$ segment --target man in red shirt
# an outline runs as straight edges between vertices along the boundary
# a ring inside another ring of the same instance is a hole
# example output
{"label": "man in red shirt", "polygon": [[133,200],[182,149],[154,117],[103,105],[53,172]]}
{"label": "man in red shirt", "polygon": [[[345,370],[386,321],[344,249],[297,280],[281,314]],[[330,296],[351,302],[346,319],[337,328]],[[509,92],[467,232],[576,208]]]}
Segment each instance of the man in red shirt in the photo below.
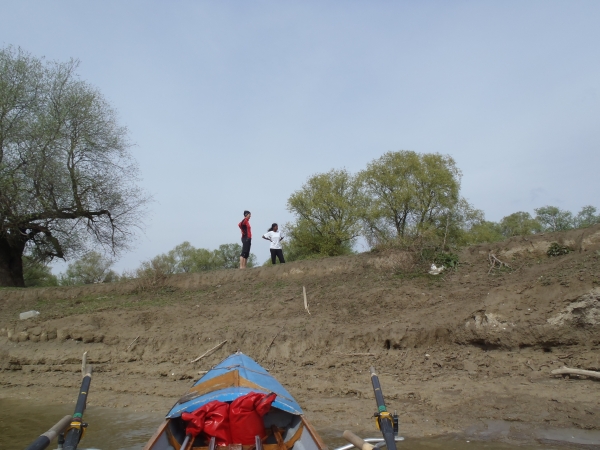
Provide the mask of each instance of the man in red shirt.
{"label": "man in red shirt", "polygon": [[242,235],[241,239],[242,243],[242,251],[240,257],[240,269],[245,269],[250,252],[252,234],[251,231],[251,226],[249,221],[251,217],[250,211],[244,210],[244,218],[238,225],[241,231]]}

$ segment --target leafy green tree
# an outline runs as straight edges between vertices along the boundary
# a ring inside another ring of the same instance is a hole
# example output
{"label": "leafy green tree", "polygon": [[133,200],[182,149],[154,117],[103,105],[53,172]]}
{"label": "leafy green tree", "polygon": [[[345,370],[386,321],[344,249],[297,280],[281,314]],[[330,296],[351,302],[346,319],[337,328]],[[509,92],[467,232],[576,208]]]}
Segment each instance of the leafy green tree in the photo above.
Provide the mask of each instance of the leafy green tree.
{"label": "leafy green tree", "polygon": [[[173,273],[190,273],[216,269],[219,268],[224,268],[224,264],[217,251],[211,251],[206,249],[193,247],[189,242],[186,241],[172,249],[168,254],[174,264]],[[239,262],[239,253],[238,260]],[[241,253],[241,245],[240,250]]]}
{"label": "leafy green tree", "polygon": [[59,285],[58,278],[52,272],[50,267],[46,264],[28,256],[23,256],[23,270],[25,285],[25,287],[36,287],[57,286]]}
{"label": "leafy green tree", "polygon": [[[239,258],[242,248],[240,244],[224,244],[212,251],[201,248],[196,248],[186,241],[177,246],[173,249],[165,254],[160,254],[148,261],[143,262],[136,272],[136,275],[141,278],[162,278],[179,273],[193,273],[211,270],[222,269],[233,269],[239,267]],[[256,263],[256,256],[251,253],[247,263],[247,267],[253,267]]]}
{"label": "leafy green tree", "polygon": [[468,244],[489,243],[501,241],[505,239],[505,237],[502,233],[502,226],[498,223],[484,220],[479,223],[473,224],[468,231],[466,237],[466,241]]}
{"label": "leafy green tree", "polygon": [[421,154],[411,151],[389,152],[368,164],[367,168],[358,175],[369,201],[369,206],[364,215],[364,220],[367,238],[372,243],[383,241],[408,235],[417,235],[425,229],[445,223],[449,223],[460,199],[459,194],[461,173],[452,157],[439,154]]}
{"label": "leafy green tree", "polygon": [[294,247],[302,258],[312,255],[331,256],[346,254],[351,251],[352,245],[361,232],[361,220],[365,206],[365,199],[357,179],[344,169],[311,176],[302,188],[291,195],[287,203],[288,210],[296,216],[296,221],[288,225],[287,237],[290,248]]}
{"label": "leafy green tree", "polygon": [[[149,260],[142,262],[139,268],[135,270],[135,278],[147,279],[157,281],[165,278],[176,273],[177,273],[177,263],[174,256],[171,254],[160,254]],[[126,278],[130,278],[128,274]]]}
{"label": "leafy green tree", "polygon": [[195,270],[197,249],[195,249],[187,240],[181,244],[177,246],[167,254],[172,257],[174,264],[173,272],[178,273],[180,272],[185,273],[194,272]]}
{"label": "leafy green tree", "polygon": [[583,228],[591,226],[600,223],[600,214],[596,214],[598,209],[592,206],[588,205],[589,206],[584,206],[574,219],[574,223],[576,228]]}
{"label": "leafy green tree", "polygon": [[520,211],[504,217],[500,223],[500,229],[504,237],[507,237],[523,235],[529,235],[537,233],[542,230],[542,226],[537,220],[532,217],[530,213]]}
{"label": "leafy green tree", "polygon": [[543,206],[545,207],[538,208],[534,210],[536,214],[536,220],[542,225],[542,231],[552,232],[559,231],[563,231],[571,229],[574,227],[574,219],[572,214],[570,211],[562,210],[554,206]]}
{"label": "leafy green tree", "polygon": [[[242,250],[242,246],[236,243],[234,244],[224,244],[219,246],[214,252],[215,268],[234,269],[239,268],[240,255]],[[257,262],[256,256],[251,253],[247,261],[247,267],[252,267],[256,266]]]}
{"label": "leafy green tree", "polygon": [[331,256],[349,255],[354,253],[353,246],[355,239],[343,241],[337,243],[330,236],[317,234],[311,223],[305,220],[297,219],[296,222],[286,224],[286,228],[288,232],[286,239],[282,244],[284,255],[287,262]]}
{"label": "leafy green tree", "polygon": [[[220,268],[224,268],[220,260],[216,250],[211,251],[203,248],[198,248],[195,252],[193,259],[193,272],[212,270]],[[241,245],[237,256],[238,258],[238,265],[239,263],[239,255],[241,252]],[[251,255],[248,259],[250,264],[253,255]]]}
{"label": "leafy green tree", "polygon": [[114,262],[97,252],[92,251],[86,254],[82,257],[74,262],[68,265],[66,272],[60,278],[60,284],[65,285],[77,285],[101,283],[117,281],[118,277],[115,272],[110,269]]}
{"label": "leafy green tree", "polygon": [[101,248],[115,255],[128,248],[132,238],[132,229],[139,226],[144,206],[148,199],[136,185],[138,170],[128,150],[127,130],[117,123],[116,113],[98,90],[76,77],[77,61],[47,63],[20,50],[9,47],[0,50],[0,286],[24,286],[23,255],[29,255],[40,261],[84,255],[91,248]]}
{"label": "leafy green tree", "polygon": [[471,244],[473,237],[471,233],[474,227],[480,227],[481,223],[485,223],[483,211],[475,208],[466,199],[462,198],[452,207],[447,209],[444,215],[439,217],[433,225],[438,236],[443,237],[442,245],[442,249],[445,250],[450,246],[459,246]]}

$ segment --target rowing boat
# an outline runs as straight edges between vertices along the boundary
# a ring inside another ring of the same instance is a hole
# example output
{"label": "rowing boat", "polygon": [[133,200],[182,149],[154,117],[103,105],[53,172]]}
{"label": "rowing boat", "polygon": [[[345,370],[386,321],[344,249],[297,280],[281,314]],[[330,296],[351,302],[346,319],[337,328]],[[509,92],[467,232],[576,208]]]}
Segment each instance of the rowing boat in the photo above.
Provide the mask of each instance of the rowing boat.
{"label": "rowing boat", "polygon": [[[238,351],[210,370],[173,406],[158,429],[143,450],[217,450],[328,450],[326,446],[303,414],[301,407],[287,390],[259,364]],[[57,436],[59,447],[65,450],[76,450],[87,426],[83,419],[91,378],[92,369],[86,362],[86,352],[83,356],[82,367],[82,384],[73,416],[66,416],[30,444],[25,450],[44,450]],[[348,430],[341,435],[350,443],[334,450],[349,450],[354,447],[360,450],[378,450],[384,446],[389,450],[396,450],[396,442],[405,439],[398,435],[398,416],[387,411],[378,377],[372,366],[371,376],[377,407],[374,417],[383,437],[362,439]]]}
{"label": "rowing boat", "polygon": [[304,416],[301,407],[287,390],[262,367],[247,355],[238,352],[231,355],[209,371],[192,386],[188,392],[179,399],[166,416],[165,420],[143,450],[213,450],[218,449],[242,450],[327,450],[326,446],[315,430]]}

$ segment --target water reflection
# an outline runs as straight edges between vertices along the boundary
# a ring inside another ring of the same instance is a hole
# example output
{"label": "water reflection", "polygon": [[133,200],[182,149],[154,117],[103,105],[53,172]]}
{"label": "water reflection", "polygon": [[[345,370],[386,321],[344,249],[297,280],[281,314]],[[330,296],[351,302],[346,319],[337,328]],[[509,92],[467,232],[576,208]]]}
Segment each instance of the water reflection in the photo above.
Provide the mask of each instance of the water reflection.
{"label": "water reflection", "polygon": [[[140,413],[126,409],[115,409],[90,406],[83,417],[90,425],[80,448],[108,450],[140,450],[152,435],[163,419],[164,415],[159,413]],[[0,399],[0,449],[23,449],[42,433],[46,431],[65,415],[72,414],[74,405],[60,405],[48,406],[29,400]],[[566,449],[562,446],[544,445],[531,445],[519,446],[496,442],[468,441],[464,438],[452,437],[426,439],[408,439],[398,444],[398,450],[456,450],[460,449],[483,450],[512,450]],[[340,438],[342,430],[323,429],[319,432],[331,449],[347,443]],[[375,433],[369,433],[373,438]]]}

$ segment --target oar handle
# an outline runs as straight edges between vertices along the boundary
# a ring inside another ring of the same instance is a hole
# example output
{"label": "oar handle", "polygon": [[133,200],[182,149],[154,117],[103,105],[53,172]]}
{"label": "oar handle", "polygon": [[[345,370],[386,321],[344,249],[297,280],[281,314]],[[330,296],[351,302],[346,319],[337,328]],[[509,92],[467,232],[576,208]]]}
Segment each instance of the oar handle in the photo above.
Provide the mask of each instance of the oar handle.
{"label": "oar handle", "polygon": [[357,448],[361,450],[373,450],[374,446],[366,442],[361,438],[350,431],[349,430],[345,430],[342,435],[348,442],[352,444]]}
{"label": "oar handle", "polygon": [[46,432],[41,435],[31,444],[24,450],[42,450],[48,447],[51,442],[56,436],[64,431],[70,423],[72,417],[68,415],[64,417]]}

